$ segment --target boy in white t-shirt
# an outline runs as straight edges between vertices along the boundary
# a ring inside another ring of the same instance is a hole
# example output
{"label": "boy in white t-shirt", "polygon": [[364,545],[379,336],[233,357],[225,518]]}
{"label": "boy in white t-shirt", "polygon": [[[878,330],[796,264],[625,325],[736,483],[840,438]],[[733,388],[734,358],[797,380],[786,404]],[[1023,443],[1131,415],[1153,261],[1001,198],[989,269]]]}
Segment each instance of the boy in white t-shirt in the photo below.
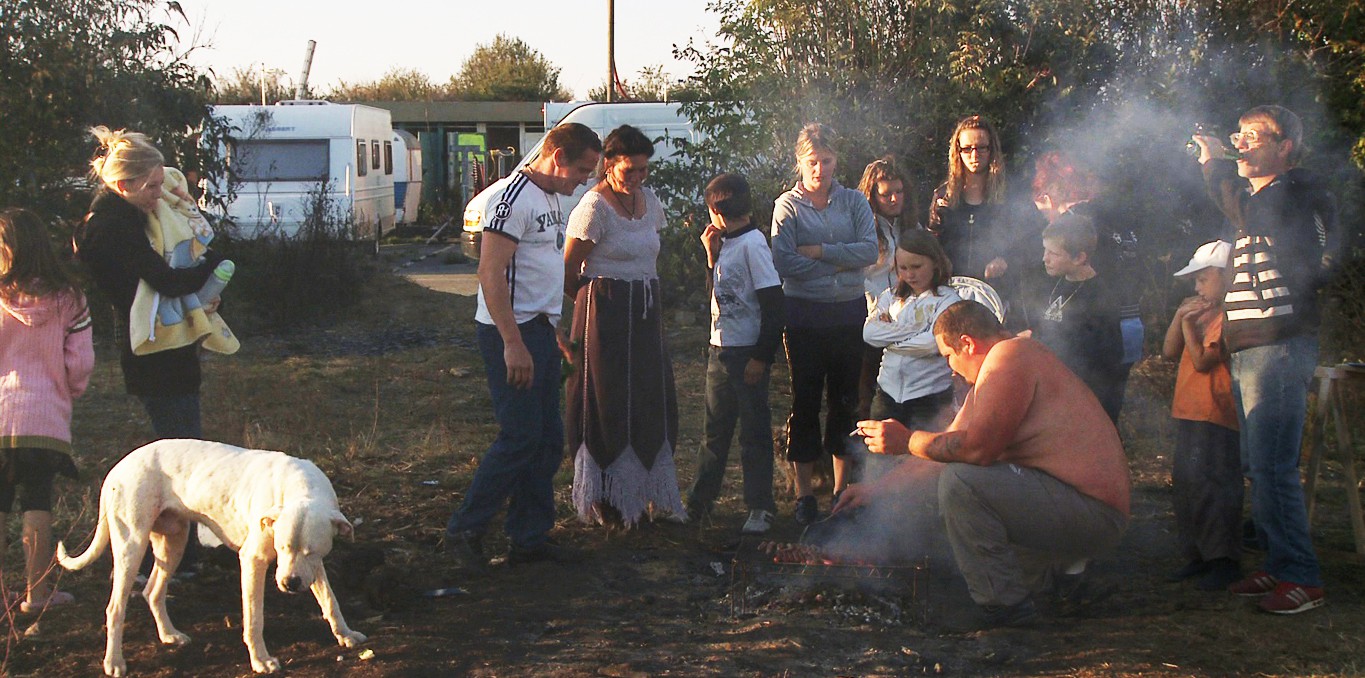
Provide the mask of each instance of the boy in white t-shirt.
{"label": "boy in white t-shirt", "polygon": [[774,464],[768,391],[771,365],[781,338],[783,319],[783,293],[766,236],[751,223],[751,197],[748,182],[740,175],[725,172],[711,181],[704,191],[711,222],[701,236],[711,274],[711,332],[707,372],[703,443],[699,449],[697,477],[688,495],[688,515],[695,517],[705,516],[719,495],[733,432],[739,423],[745,505],[750,509],[742,534],[766,534],[777,510],[773,495]]}

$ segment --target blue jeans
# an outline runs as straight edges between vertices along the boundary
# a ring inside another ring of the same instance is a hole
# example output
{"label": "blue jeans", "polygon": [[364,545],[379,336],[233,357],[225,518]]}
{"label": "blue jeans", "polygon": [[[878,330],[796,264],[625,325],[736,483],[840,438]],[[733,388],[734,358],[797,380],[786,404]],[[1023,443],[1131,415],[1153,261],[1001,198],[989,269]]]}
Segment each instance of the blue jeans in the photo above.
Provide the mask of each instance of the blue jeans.
{"label": "blue jeans", "polygon": [[767,369],[756,385],[744,383],[744,370],[750,358],[751,347],[723,348],[711,345],[706,374],[706,394],[704,420],[704,439],[698,451],[698,472],[687,499],[689,514],[694,511],[707,512],[719,495],[732,439],[738,422],[744,501],[748,509],[777,511],[773,493],[774,457],[768,389],[771,371]]}
{"label": "blue jeans", "polygon": [[555,522],[553,479],[563,458],[564,432],[560,409],[561,366],[554,328],[543,315],[518,326],[524,343],[533,360],[534,379],[530,389],[513,388],[508,384],[503,342],[495,326],[477,323],[477,337],[485,368],[499,433],[481,460],[462,504],[452,515],[446,529],[449,534],[482,534],[493,517],[507,504],[507,515],[504,528],[515,548],[531,549],[541,546]]}
{"label": "blue jeans", "polygon": [[203,439],[200,400],[199,394],[176,396],[138,396],[151,420],[155,439],[163,439],[184,438]]}
{"label": "blue jeans", "polygon": [[[176,396],[138,396],[151,420],[155,439],[203,439],[200,395],[195,394]],[[198,563],[200,549],[197,526],[191,522],[185,551],[177,571],[184,572]],[[150,549],[144,558],[139,570],[142,575],[150,575],[154,560]]]}
{"label": "blue jeans", "polygon": [[1301,335],[1264,346],[1245,349],[1231,354],[1232,389],[1238,412],[1243,470],[1251,482],[1251,508],[1259,539],[1266,549],[1265,571],[1279,580],[1315,587],[1322,585],[1319,563],[1313,549],[1299,467],[1303,427],[1305,423],[1307,389],[1316,365],[1318,350],[1317,337]]}

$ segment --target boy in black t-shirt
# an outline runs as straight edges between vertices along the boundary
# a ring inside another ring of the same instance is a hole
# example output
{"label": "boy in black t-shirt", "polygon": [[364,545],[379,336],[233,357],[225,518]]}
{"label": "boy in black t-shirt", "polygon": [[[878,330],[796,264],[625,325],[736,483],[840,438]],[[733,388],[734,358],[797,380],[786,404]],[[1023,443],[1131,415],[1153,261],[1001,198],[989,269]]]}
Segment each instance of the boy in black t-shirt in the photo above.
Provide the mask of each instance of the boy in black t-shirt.
{"label": "boy in black t-shirt", "polygon": [[1118,311],[1109,288],[1109,281],[1100,277],[1090,263],[1090,253],[1095,250],[1097,239],[1094,227],[1088,218],[1072,213],[1064,213],[1043,231],[1043,263],[1049,278],[1038,286],[1027,307],[1027,320],[1033,337],[1048,346],[1058,358],[1090,387],[1112,420],[1116,422],[1121,401],[1119,371],[1123,350]]}

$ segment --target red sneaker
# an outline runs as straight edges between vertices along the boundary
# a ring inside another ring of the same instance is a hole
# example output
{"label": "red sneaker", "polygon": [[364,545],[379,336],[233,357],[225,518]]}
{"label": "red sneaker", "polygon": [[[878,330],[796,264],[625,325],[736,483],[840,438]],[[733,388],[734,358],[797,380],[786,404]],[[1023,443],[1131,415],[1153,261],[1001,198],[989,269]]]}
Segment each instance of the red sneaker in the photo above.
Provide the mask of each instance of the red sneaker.
{"label": "red sneaker", "polygon": [[1228,586],[1228,591],[1235,595],[1246,597],[1259,597],[1269,594],[1277,588],[1278,580],[1264,571],[1257,571],[1249,576]]}
{"label": "red sneaker", "polygon": [[1320,606],[1325,602],[1323,589],[1319,587],[1309,587],[1289,582],[1281,582],[1275,588],[1272,593],[1268,594],[1258,603],[1258,607],[1264,611],[1276,614],[1295,614],[1310,610]]}

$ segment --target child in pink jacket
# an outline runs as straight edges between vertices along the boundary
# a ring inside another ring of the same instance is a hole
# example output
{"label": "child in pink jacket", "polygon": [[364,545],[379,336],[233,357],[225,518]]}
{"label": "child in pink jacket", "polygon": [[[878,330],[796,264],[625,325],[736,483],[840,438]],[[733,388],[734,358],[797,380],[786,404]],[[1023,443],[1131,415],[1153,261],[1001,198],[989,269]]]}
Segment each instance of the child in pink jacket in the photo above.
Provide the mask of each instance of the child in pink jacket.
{"label": "child in pink jacket", "polygon": [[[56,590],[43,578],[54,567],[51,528],[52,486],[57,472],[74,478],[77,472],[70,454],[72,401],[86,389],[94,363],[88,306],[79,288],[59,263],[51,247],[46,227],[35,215],[22,209],[0,210],[0,528],[17,499],[23,515],[22,537],[26,562],[26,595],[19,608],[26,613],[72,602],[72,595]],[[4,529],[0,529],[0,553],[4,551]]]}

